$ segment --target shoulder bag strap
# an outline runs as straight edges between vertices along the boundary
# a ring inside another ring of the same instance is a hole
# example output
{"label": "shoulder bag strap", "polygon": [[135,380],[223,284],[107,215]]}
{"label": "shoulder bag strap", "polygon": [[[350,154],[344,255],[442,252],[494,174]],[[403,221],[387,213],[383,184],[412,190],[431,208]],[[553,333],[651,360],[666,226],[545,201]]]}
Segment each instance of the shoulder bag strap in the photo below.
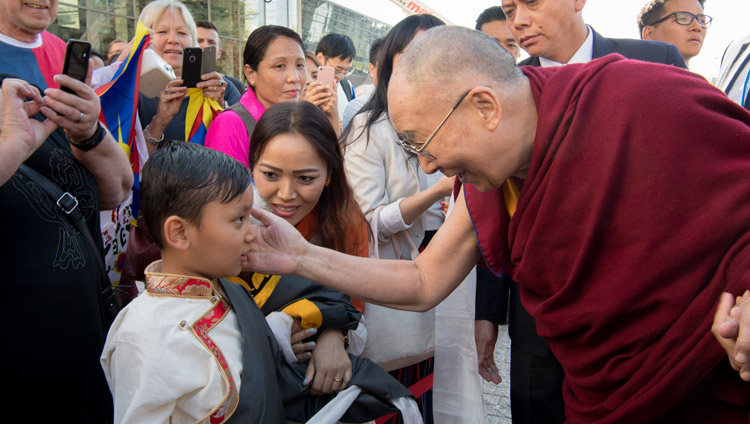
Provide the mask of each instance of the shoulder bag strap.
{"label": "shoulder bag strap", "polygon": [[248,140],[251,140],[252,133],[256,124],[255,120],[245,106],[238,102],[227,109],[237,113],[245,125],[248,136]]}
{"label": "shoulder bag strap", "polygon": [[116,316],[120,308],[112,288],[101,253],[101,248],[95,241],[78,207],[78,202],[76,198],[68,192],[64,192],[54,183],[27,165],[22,163],[18,169],[18,171],[41,187],[51,198],[78,231],[85,235],[92,252],[98,263],[100,281],[101,289],[100,294],[106,308],[113,319]]}

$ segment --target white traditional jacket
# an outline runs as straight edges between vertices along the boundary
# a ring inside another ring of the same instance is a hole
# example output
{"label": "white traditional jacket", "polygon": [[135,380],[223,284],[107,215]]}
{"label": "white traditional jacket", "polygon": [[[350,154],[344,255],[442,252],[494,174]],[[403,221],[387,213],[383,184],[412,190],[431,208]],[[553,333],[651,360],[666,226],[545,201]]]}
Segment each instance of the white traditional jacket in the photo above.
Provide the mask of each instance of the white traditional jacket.
{"label": "white traditional jacket", "polygon": [[112,325],[100,360],[114,399],[116,423],[166,423],[225,422],[237,407],[242,371],[242,353],[243,339],[234,311],[212,282],[201,278],[161,274],[161,261],[149,265],[146,271],[146,291],[121,311]]}

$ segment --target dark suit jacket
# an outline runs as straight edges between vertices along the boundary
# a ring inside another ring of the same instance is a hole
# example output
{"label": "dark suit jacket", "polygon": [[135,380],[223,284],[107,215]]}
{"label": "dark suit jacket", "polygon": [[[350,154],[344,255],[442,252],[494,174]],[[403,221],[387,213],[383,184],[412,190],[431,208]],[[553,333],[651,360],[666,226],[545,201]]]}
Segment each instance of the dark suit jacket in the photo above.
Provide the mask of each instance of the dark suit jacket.
{"label": "dark suit jacket", "polygon": [[[508,310],[509,316],[509,333],[513,344],[529,353],[539,356],[546,356],[551,354],[547,343],[536,334],[536,326],[535,321],[522,306],[517,283],[513,282],[509,285],[510,293],[497,289],[503,284],[501,279],[487,272],[482,274],[478,274],[476,296],[476,319],[486,319],[498,322],[505,322],[505,309],[506,299],[510,298]],[[684,59],[675,45],[657,41],[626,39],[612,39],[603,37],[593,30],[593,39],[592,58],[596,59],[614,53],[621,54],[627,58],[672,65],[687,69]],[[531,57],[519,63],[519,66],[540,66],[540,61],[538,57]]]}

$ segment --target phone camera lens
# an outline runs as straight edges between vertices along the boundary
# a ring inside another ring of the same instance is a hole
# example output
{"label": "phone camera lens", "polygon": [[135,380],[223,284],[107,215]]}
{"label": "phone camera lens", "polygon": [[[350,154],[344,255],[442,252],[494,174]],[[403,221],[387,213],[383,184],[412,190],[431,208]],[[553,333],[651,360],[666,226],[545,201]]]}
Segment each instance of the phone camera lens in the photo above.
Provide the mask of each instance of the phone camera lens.
{"label": "phone camera lens", "polygon": [[190,56],[189,58],[189,62],[193,63],[196,62],[197,59],[196,56]]}

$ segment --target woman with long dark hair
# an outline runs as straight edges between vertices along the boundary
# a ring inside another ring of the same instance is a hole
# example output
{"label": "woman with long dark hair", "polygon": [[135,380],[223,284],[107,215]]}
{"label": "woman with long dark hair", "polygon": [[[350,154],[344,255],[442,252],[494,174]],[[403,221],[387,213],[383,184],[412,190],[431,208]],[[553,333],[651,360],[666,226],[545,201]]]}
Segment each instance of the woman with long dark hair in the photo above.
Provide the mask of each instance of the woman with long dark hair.
{"label": "woman with long dark hair", "polygon": [[[291,223],[311,242],[344,253],[366,257],[368,253],[368,236],[366,220],[356,203],[345,173],[342,155],[334,128],[321,110],[309,102],[284,102],[271,107],[258,122],[252,135],[249,154],[256,195],[256,206],[262,206]],[[292,348],[298,360],[310,359],[307,375],[312,381],[312,393],[326,393],[343,389],[352,377],[351,363],[345,348],[350,338],[354,339],[356,333],[348,331],[357,328],[361,315],[353,306],[346,295],[310,282],[303,288],[300,278],[291,283],[293,277],[281,277],[271,293],[253,286],[253,276],[244,275],[245,280],[253,294],[265,293],[257,301],[264,313],[283,312],[295,319],[291,335],[303,333],[292,340]],[[298,338],[310,336],[304,332],[315,327],[319,334],[310,353],[309,340],[303,342]],[[361,352],[361,341],[358,349],[349,350],[355,355]],[[274,305],[282,307],[279,311]]]}
{"label": "woman with long dark hair", "polygon": [[[424,247],[442,222],[443,216],[438,202],[451,194],[454,179],[445,177],[433,180],[420,168],[418,158],[398,147],[396,133],[390,121],[387,110],[387,92],[393,69],[402,53],[412,39],[430,28],[445,24],[432,15],[414,15],[406,18],[394,26],[384,40],[378,62],[376,91],[348,125],[342,137],[345,148],[345,167],[361,210],[366,214],[376,238],[371,246],[371,252],[380,258],[412,260],[418,253],[417,247]],[[362,356],[372,359],[395,376],[407,388],[432,372],[432,357],[434,353],[434,310],[423,313],[399,311],[365,303],[365,317],[367,321],[368,339]],[[426,422],[432,422],[431,393],[427,392],[420,403]]]}

